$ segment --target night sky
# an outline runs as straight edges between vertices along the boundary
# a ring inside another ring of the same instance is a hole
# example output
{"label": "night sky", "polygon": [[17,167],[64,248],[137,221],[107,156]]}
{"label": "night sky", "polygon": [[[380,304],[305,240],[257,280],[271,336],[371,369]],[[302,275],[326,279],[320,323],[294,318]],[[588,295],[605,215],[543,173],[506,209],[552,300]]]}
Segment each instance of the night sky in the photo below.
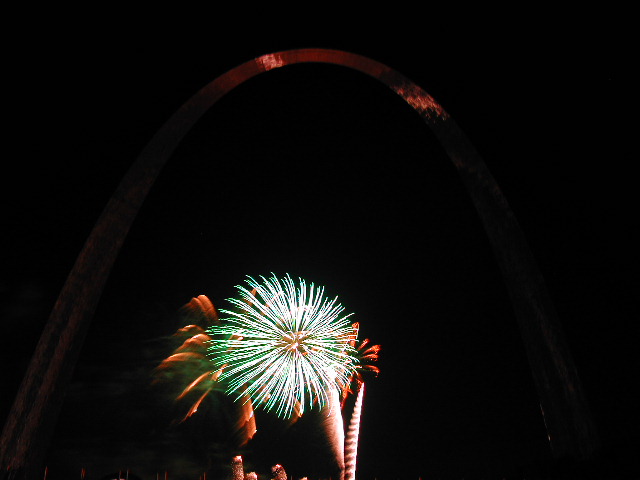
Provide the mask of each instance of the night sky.
{"label": "night sky", "polygon": [[[171,335],[183,324],[177,310],[194,296],[205,293],[220,308],[246,275],[292,274],[325,286],[361,324],[361,336],[381,345],[380,376],[367,382],[357,478],[499,478],[551,461],[543,421],[518,328],[497,264],[478,218],[450,160],[417,114],[387,87],[362,74],[339,66],[306,64],[286,67],[251,79],[223,98],[196,124],[167,164],[143,205],[113,269],[94,318],[59,421],[49,459],[52,471],[88,469],[95,477],[128,468],[142,476],[165,469],[197,479],[210,445],[212,414],[181,428],[170,427],[170,400],[149,387],[151,370],[171,351]],[[409,33],[382,30],[359,35],[318,34],[274,35],[268,29],[242,41],[222,35],[181,36],[169,28],[137,37],[136,26],[95,28],[91,25],[53,31],[25,54],[10,55],[9,132],[5,155],[15,171],[3,177],[0,303],[3,361],[0,411],[4,420],[46,319],[82,245],[111,194],[146,143],[179,106],[217,76],[254,57],[281,50],[312,47],[340,49],[370,57],[399,71],[431,94],[459,124],[480,153],[514,211],[546,281],[584,385],[603,444],[603,456],[620,471],[638,444],[639,415],[631,389],[638,375],[637,276],[637,226],[630,124],[624,120],[631,86],[622,38],[580,26],[567,31],[563,24],[540,20],[527,26],[516,23],[490,32],[479,27],[463,37],[461,26]],[[246,454],[262,470],[279,461],[301,477],[296,461],[267,448]],[[290,442],[275,427],[264,445]]]}

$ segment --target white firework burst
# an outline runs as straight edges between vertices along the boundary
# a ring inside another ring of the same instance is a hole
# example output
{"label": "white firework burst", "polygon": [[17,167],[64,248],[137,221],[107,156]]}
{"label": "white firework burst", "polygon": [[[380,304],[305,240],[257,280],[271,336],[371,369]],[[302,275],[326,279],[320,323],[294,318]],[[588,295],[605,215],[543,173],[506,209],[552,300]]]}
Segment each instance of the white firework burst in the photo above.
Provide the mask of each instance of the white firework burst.
{"label": "white firework burst", "polygon": [[301,278],[297,286],[288,274],[280,281],[273,273],[271,278],[260,277],[260,282],[248,276],[246,282],[249,288],[238,286],[239,298],[227,299],[236,309],[220,311],[229,316],[222,319],[221,325],[211,327],[208,332],[212,338],[209,348],[210,359],[222,372],[219,380],[227,383],[227,392],[238,396],[248,395],[256,406],[275,411],[278,416],[288,419],[295,413],[300,415],[307,409],[317,405],[321,408],[328,404],[330,392],[348,383],[356,369],[358,361],[352,344],[357,332],[348,320],[351,314],[342,315],[344,308],[337,300],[324,297],[324,287],[317,287],[312,283],[308,286]]}

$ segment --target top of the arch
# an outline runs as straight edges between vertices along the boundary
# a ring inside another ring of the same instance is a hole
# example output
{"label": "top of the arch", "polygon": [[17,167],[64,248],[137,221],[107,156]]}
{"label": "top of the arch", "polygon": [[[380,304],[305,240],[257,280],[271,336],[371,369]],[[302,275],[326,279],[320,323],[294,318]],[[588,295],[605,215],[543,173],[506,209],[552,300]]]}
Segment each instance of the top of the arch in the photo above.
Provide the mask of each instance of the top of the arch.
{"label": "top of the arch", "polygon": [[253,75],[290,65],[301,63],[326,63],[348,67],[366,74],[375,78],[390,88],[401,97],[428,122],[436,122],[449,119],[449,115],[426,91],[398,72],[384,64],[364,56],[344,51],[328,49],[296,49],[262,55],[240,66],[254,71]]}

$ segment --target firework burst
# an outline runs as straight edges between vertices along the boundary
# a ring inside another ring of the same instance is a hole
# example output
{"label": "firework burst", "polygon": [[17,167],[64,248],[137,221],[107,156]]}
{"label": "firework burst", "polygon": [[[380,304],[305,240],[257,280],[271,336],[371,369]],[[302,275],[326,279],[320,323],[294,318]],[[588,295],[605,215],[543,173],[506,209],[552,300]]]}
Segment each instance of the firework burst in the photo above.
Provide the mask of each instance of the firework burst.
{"label": "firework burst", "polygon": [[272,274],[271,278],[260,277],[261,282],[247,276],[248,288],[237,286],[239,297],[228,299],[235,310],[220,310],[228,317],[221,319],[221,324],[210,327],[208,332],[211,337],[209,351],[210,359],[221,373],[219,380],[227,385],[227,392],[240,398],[244,395],[250,397],[254,405],[273,411],[282,418],[289,418],[317,405],[321,408],[329,403],[331,392],[348,383],[356,371],[358,364],[357,352],[352,345],[357,332],[348,320],[351,314],[342,315],[345,308],[334,299],[324,297],[324,288],[306,284],[301,278],[297,286],[288,274],[283,280]]}

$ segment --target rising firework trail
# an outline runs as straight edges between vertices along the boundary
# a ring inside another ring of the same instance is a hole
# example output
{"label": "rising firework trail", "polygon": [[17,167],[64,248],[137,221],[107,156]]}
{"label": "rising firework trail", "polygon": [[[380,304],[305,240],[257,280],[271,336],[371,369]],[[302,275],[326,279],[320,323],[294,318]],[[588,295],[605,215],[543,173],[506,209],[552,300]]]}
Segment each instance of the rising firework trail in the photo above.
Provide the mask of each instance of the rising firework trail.
{"label": "rising firework trail", "polygon": [[361,384],[348,428],[345,440],[344,452],[345,458],[345,480],[355,480],[359,434],[363,399],[364,393],[364,384]]}

